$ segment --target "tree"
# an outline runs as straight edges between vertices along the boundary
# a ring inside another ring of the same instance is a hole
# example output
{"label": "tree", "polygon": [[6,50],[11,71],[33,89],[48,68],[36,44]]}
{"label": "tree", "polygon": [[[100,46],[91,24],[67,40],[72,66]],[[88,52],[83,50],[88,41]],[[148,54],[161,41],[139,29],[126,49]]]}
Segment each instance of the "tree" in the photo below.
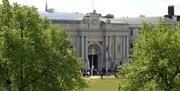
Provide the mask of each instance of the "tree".
{"label": "tree", "polygon": [[114,15],[112,14],[108,14],[103,17],[105,18],[114,18]]}
{"label": "tree", "polygon": [[9,5],[8,0],[3,0],[3,4],[0,7],[0,90],[3,91],[75,91],[86,86],[85,80],[81,78],[80,71],[80,60],[74,57],[73,51],[70,47],[70,43],[67,39],[66,31],[64,29],[60,29],[54,28],[50,22],[45,18],[40,18],[36,8],[33,7],[21,6],[17,4]]}
{"label": "tree", "polygon": [[180,90],[179,86],[180,86],[180,38],[180,23],[177,23],[176,27],[168,24],[163,20],[161,19],[159,23],[157,25],[153,25],[146,23],[144,23],[140,29],[140,33],[139,37],[136,42],[133,51],[133,57],[130,62],[130,63],[123,66],[119,69],[119,75],[120,81],[119,90],[122,91],[178,91]]}

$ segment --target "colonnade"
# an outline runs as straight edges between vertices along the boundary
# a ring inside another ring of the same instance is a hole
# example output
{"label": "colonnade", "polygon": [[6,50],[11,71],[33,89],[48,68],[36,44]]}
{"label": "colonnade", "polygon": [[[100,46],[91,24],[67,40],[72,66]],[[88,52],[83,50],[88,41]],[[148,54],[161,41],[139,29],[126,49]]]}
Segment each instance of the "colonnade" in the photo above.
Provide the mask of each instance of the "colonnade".
{"label": "colonnade", "polygon": [[[118,62],[116,61],[120,60],[123,61],[124,59],[128,59],[129,57],[129,37],[127,36],[111,36],[108,35],[104,36],[104,39],[102,39],[102,45],[98,46],[101,48],[102,48],[101,53],[102,53],[101,55],[103,56],[101,60],[97,60],[102,63],[100,65],[99,67],[103,68],[107,68],[105,69],[107,70],[111,68],[111,65],[112,61]],[[86,61],[90,61],[88,59],[88,43],[92,42],[90,41],[88,41],[88,36],[82,35],[78,36],[73,37],[75,38],[75,43],[76,43],[75,45],[77,49],[76,54],[78,57],[82,57],[84,61],[84,63],[83,68],[87,68],[89,62]],[[119,48],[118,49],[118,44],[121,47]],[[119,51],[121,52],[118,52]]]}

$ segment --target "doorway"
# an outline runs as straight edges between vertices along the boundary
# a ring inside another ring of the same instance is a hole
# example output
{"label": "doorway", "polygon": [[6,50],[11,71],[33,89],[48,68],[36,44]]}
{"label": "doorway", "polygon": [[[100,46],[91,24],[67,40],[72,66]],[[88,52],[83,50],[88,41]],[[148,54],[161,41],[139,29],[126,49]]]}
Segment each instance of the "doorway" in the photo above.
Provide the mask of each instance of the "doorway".
{"label": "doorway", "polygon": [[[91,70],[92,68],[92,66],[94,66],[93,70],[94,69],[98,69],[98,55],[88,55],[90,66]],[[92,64],[93,64],[93,65],[92,65]]]}

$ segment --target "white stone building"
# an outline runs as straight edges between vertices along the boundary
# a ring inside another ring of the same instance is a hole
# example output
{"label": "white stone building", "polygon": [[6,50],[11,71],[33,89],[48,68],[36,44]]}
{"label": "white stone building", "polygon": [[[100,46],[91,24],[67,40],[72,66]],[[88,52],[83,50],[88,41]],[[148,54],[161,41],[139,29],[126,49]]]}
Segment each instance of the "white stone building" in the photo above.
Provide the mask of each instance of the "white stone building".
{"label": "white stone building", "polygon": [[[40,12],[41,16],[45,16],[50,20],[51,20],[55,27],[62,27],[66,29],[68,29],[67,30],[72,47],[76,49],[76,56],[83,59],[83,63],[82,68],[85,69],[92,69],[90,68],[97,69],[104,69],[107,71],[116,67],[114,66],[120,65],[126,63],[128,63],[130,55],[130,50],[133,46],[134,41],[138,35],[138,29],[140,24],[144,21],[154,24],[158,23],[159,17],[147,17],[129,18],[109,19],[103,18],[95,11],[92,12],[85,15],[77,13],[70,14],[64,13],[56,13],[58,12],[53,13],[45,12],[41,13]],[[172,19],[164,17],[163,19],[172,24],[175,25],[176,22]]]}

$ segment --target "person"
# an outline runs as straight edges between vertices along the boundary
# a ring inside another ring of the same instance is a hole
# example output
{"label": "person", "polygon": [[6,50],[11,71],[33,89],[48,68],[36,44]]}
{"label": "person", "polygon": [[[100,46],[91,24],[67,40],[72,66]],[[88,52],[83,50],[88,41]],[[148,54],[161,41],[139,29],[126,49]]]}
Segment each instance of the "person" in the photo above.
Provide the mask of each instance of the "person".
{"label": "person", "polygon": [[103,79],[103,70],[101,68],[100,73],[101,79]]}
{"label": "person", "polygon": [[87,70],[87,76],[90,76],[90,70]]}
{"label": "person", "polygon": [[117,76],[118,70],[118,65],[116,63],[115,68],[115,78],[119,77]]}

